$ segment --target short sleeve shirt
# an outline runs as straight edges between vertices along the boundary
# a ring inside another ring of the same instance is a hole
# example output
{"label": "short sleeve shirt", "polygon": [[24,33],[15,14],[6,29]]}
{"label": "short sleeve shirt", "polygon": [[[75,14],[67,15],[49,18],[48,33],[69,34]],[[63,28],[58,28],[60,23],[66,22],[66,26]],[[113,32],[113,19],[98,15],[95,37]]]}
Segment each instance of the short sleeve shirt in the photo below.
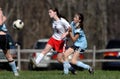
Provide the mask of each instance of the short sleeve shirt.
{"label": "short sleeve shirt", "polygon": [[83,30],[80,28],[79,29],[75,29],[74,32],[74,34],[78,33],[77,34],[79,33],[79,37],[74,43],[74,45],[81,48],[82,49],[86,49],[87,47],[87,42],[86,37]]}
{"label": "short sleeve shirt", "polygon": [[61,37],[63,33],[65,33],[70,26],[70,24],[63,18],[61,18],[57,21],[53,21],[52,26],[54,32],[52,36],[54,39],[58,40],[62,40]]}

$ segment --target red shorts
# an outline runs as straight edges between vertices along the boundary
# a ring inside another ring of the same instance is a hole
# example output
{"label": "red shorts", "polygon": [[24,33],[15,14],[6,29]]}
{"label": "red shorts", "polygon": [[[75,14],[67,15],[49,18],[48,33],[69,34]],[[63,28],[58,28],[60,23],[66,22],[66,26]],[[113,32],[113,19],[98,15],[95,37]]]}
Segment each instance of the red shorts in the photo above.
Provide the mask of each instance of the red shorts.
{"label": "red shorts", "polygon": [[51,37],[48,42],[47,44],[51,45],[55,51],[59,52],[57,53],[62,53],[63,51],[64,44],[64,40],[57,40],[52,37]]}

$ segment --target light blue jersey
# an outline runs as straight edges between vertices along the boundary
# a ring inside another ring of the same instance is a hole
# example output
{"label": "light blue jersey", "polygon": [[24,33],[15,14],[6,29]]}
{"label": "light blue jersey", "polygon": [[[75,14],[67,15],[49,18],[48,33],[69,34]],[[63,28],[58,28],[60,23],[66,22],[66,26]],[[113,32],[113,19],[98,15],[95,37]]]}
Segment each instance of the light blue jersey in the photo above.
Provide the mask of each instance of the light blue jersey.
{"label": "light blue jersey", "polygon": [[77,34],[75,33],[79,33],[80,36],[79,37],[74,43],[74,45],[81,48],[82,49],[86,49],[87,47],[87,42],[86,37],[83,30],[80,28],[79,29],[75,29],[74,33]]}
{"label": "light blue jersey", "polygon": [[73,22],[71,22],[72,32],[73,30],[73,35],[76,35],[74,34],[79,33],[79,37],[74,43],[74,45],[81,48],[82,49],[86,49],[87,47],[87,43],[86,36],[84,32],[81,28],[76,29],[75,27],[75,23]]}
{"label": "light blue jersey", "polygon": [[4,24],[0,26],[0,31],[8,32],[6,31],[8,31],[5,24]]}
{"label": "light blue jersey", "polygon": [[[72,32],[75,37],[75,34],[79,34],[79,38],[75,41],[73,46],[71,46],[72,49],[74,49],[74,52],[76,52],[76,51],[80,53],[83,53],[84,51],[87,48],[87,40],[86,40],[86,36],[83,30],[81,28],[76,28],[76,24],[74,22],[71,22],[71,28],[72,28]],[[93,70],[90,71],[91,68],[89,65],[85,64],[84,63],[78,60],[76,61],[76,63],[74,63],[76,66],[81,67],[85,69],[89,70],[90,73],[93,72]],[[68,61],[65,61],[63,62],[63,67],[64,67],[64,74],[68,74],[69,73],[69,68],[70,68],[69,63]],[[69,50],[69,49],[68,50]],[[76,58],[77,59],[77,58]]]}

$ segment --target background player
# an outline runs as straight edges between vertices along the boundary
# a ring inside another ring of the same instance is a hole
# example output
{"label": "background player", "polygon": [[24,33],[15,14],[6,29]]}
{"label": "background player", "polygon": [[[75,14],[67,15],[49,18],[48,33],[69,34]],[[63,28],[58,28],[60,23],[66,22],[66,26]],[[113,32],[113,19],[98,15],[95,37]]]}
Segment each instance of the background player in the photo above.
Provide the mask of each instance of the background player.
{"label": "background player", "polygon": [[3,14],[3,12],[1,8],[0,9],[0,48],[3,50],[4,54],[8,61],[10,66],[11,67],[13,72],[15,76],[19,76],[16,66],[14,59],[13,60],[11,53],[10,55],[10,51],[9,48],[10,50],[9,42],[7,41],[9,41],[7,37],[8,36],[7,33],[7,29],[4,23],[6,20],[6,18]]}

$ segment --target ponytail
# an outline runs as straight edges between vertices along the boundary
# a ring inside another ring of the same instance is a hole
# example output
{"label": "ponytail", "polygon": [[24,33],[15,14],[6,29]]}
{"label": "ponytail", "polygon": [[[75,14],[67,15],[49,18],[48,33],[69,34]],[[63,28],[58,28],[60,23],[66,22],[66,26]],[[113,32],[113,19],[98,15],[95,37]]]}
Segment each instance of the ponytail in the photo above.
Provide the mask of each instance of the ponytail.
{"label": "ponytail", "polygon": [[84,17],[83,14],[79,13],[76,14],[78,15],[80,20],[82,20],[78,23],[80,23],[80,28],[83,29],[84,29],[83,26]]}

